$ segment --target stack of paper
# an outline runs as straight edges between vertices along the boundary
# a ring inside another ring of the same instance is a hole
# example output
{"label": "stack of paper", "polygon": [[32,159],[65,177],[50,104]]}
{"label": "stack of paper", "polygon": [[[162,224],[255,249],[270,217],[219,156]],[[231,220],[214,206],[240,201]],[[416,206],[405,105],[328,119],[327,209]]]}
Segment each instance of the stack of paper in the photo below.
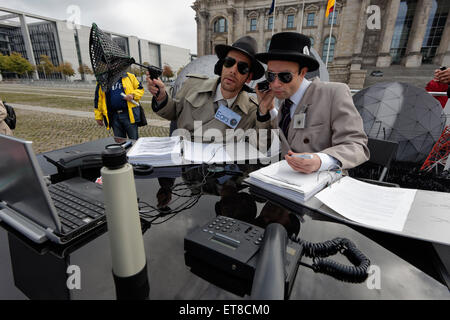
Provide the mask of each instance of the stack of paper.
{"label": "stack of paper", "polygon": [[349,177],[345,177],[331,187],[324,190],[316,195],[318,199],[330,208],[345,217],[352,220],[371,227],[376,228],[398,231],[402,231],[403,229],[416,193],[416,189],[409,189],[385,187],[367,183]]}
{"label": "stack of paper", "polygon": [[193,163],[238,163],[243,162],[257,163],[257,160],[265,159],[266,157],[251,144],[244,142],[238,142],[226,144],[211,143],[207,144],[185,141],[184,140],[183,147],[184,145],[183,154],[184,159]]}
{"label": "stack of paper", "polygon": [[183,162],[181,154],[181,139],[178,135],[173,137],[145,137],[139,138],[127,154],[129,162],[133,164],[149,164],[155,167],[181,165]]}
{"label": "stack of paper", "polygon": [[305,174],[294,171],[285,160],[284,160],[248,174],[250,177],[246,180],[249,184],[257,186],[294,202],[305,202],[326,186],[340,178],[340,174],[333,172],[317,172],[310,174]]}

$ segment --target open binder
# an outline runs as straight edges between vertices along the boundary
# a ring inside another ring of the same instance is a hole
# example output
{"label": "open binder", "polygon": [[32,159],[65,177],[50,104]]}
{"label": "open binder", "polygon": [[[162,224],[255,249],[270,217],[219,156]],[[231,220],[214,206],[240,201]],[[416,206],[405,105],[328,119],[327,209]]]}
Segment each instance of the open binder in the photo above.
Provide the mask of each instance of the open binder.
{"label": "open binder", "polygon": [[133,164],[149,164],[155,167],[159,167],[183,165],[207,163],[207,164],[220,163],[255,163],[259,160],[267,159],[267,156],[264,155],[252,145],[246,142],[236,142],[224,144],[220,143],[207,143],[209,144],[188,141],[179,136],[173,136],[171,137],[145,137],[139,138],[127,154],[129,162]]}

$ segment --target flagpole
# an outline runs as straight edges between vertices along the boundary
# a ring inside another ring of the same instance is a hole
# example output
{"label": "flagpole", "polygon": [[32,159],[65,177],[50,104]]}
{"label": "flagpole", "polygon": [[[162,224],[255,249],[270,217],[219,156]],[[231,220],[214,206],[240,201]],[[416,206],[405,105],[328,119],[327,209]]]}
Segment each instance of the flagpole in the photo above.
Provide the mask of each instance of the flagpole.
{"label": "flagpole", "polygon": [[334,14],[336,10],[335,9],[334,7],[333,9],[332,18],[330,32],[327,51],[326,64],[326,68],[328,63],[329,58],[330,46],[332,34],[332,32],[334,21]]}
{"label": "flagpole", "polygon": [[275,16],[276,10],[276,0],[274,0],[274,9],[272,14],[273,14],[272,32],[272,37],[274,34],[274,29],[276,18],[276,14]]}

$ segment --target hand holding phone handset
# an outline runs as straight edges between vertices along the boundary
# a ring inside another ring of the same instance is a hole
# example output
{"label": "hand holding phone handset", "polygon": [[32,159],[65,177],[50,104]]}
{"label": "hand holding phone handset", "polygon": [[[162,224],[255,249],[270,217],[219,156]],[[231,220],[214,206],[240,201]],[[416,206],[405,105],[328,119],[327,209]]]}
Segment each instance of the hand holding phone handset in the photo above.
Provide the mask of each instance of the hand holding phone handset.
{"label": "hand holding phone handset", "polygon": [[274,108],[274,94],[272,90],[270,88],[269,82],[266,80],[261,82],[257,83],[257,88],[256,92],[258,99],[259,107],[259,111],[261,115],[265,115],[271,110]]}

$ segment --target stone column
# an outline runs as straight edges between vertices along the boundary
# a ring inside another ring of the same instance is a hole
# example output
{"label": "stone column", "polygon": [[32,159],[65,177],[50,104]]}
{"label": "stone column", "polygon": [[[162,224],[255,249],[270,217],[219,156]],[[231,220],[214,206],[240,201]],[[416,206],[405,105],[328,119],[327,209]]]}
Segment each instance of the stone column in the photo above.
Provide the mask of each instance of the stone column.
{"label": "stone column", "polygon": [[305,4],[302,0],[302,4],[298,5],[297,20],[298,21],[297,28],[297,32],[302,33],[304,23],[306,18],[305,15],[304,11],[305,7]]}
{"label": "stone column", "polygon": [[387,19],[386,24],[381,28],[383,28],[381,36],[381,44],[378,53],[378,57],[376,63],[376,67],[386,67],[390,66],[391,62],[390,49],[394,32],[395,24],[397,18],[400,2],[400,0],[391,0],[386,9],[387,16],[386,19]]}
{"label": "stone column", "polygon": [[[27,56],[28,60],[32,65],[36,65],[36,62],[33,51],[30,37],[28,27],[26,23],[25,15],[19,14],[19,16],[21,27],[21,31],[25,46]],[[39,76],[36,70],[35,69],[32,74],[33,79],[38,80]]]}
{"label": "stone column", "polygon": [[230,45],[234,42],[234,16],[236,12],[236,9],[232,7],[233,8],[227,8],[227,12],[228,14],[227,18],[228,22],[228,36],[227,40],[229,46]]}
{"label": "stone column", "polygon": [[359,20],[357,26],[352,58],[351,65],[351,70],[360,70],[362,63],[362,50],[364,39],[367,22],[367,15],[366,10],[370,3],[370,0],[362,0],[361,3],[359,13]]}
{"label": "stone column", "polygon": [[327,3],[326,2],[324,3],[320,3],[320,7],[318,15],[317,24],[317,31],[318,37],[317,46],[316,44],[314,45],[316,49],[320,56],[322,56],[322,51],[324,39],[324,32],[325,12]]}
{"label": "stone column", "polygon": [[276,21],[274,20],[275,25],[275,29],[274,33],[282,32],[283,27],[284,13],[284,8],[282,7],[278,7],[275,9],[276,15]]}
{"label": "stone column", "polygon": [[415,12],[415,13],[406,51],[406,55],[402,61],[406,67],[416,67],[420,66],[422,61],[422,57],[421,50],[425,34],[430,11],[432,4],[432,0],[418,0],[417,6]]}
{"label": "stone column", "polygon": [[259,17],[258,26],[258,30],[259,32],[257,41],[259,42],[258,47],[258,51],[261,52],[265,52],[265,41],[264,37],[265,31],[265,13],[266,9],[264,8],[258,10]]}
{"label": "stone column", "polygon": [[446,22],[439,46],[436,52],[436,55],[433,60],[434,64],[441,65],[449,66],[450,68],[450,14],[448,14]]}
{"label": "stone column", "polygon": [[367,8],[370,3],[370,0],[361,0],[360,3],[359,16],[358,14],[359,20],[356,26],[356,34],[354,42],[352,58],[350,68],[349,82],[348,84],[351,89],[363,89],[365,81],[367,70],[361,70],[362,60],[362,50],[364,39],[367,22],[367,16],[366,12]]}
{"label": "stone column", "polygon": [[209,45],[208,45],[211,40],[210,34],[209,31],[209,13],[206,11],[201,11],[198,13],[199,17],[199,30],[197,42],[198,44],[198,56],[210,54],[209,50],[208,49]]}

